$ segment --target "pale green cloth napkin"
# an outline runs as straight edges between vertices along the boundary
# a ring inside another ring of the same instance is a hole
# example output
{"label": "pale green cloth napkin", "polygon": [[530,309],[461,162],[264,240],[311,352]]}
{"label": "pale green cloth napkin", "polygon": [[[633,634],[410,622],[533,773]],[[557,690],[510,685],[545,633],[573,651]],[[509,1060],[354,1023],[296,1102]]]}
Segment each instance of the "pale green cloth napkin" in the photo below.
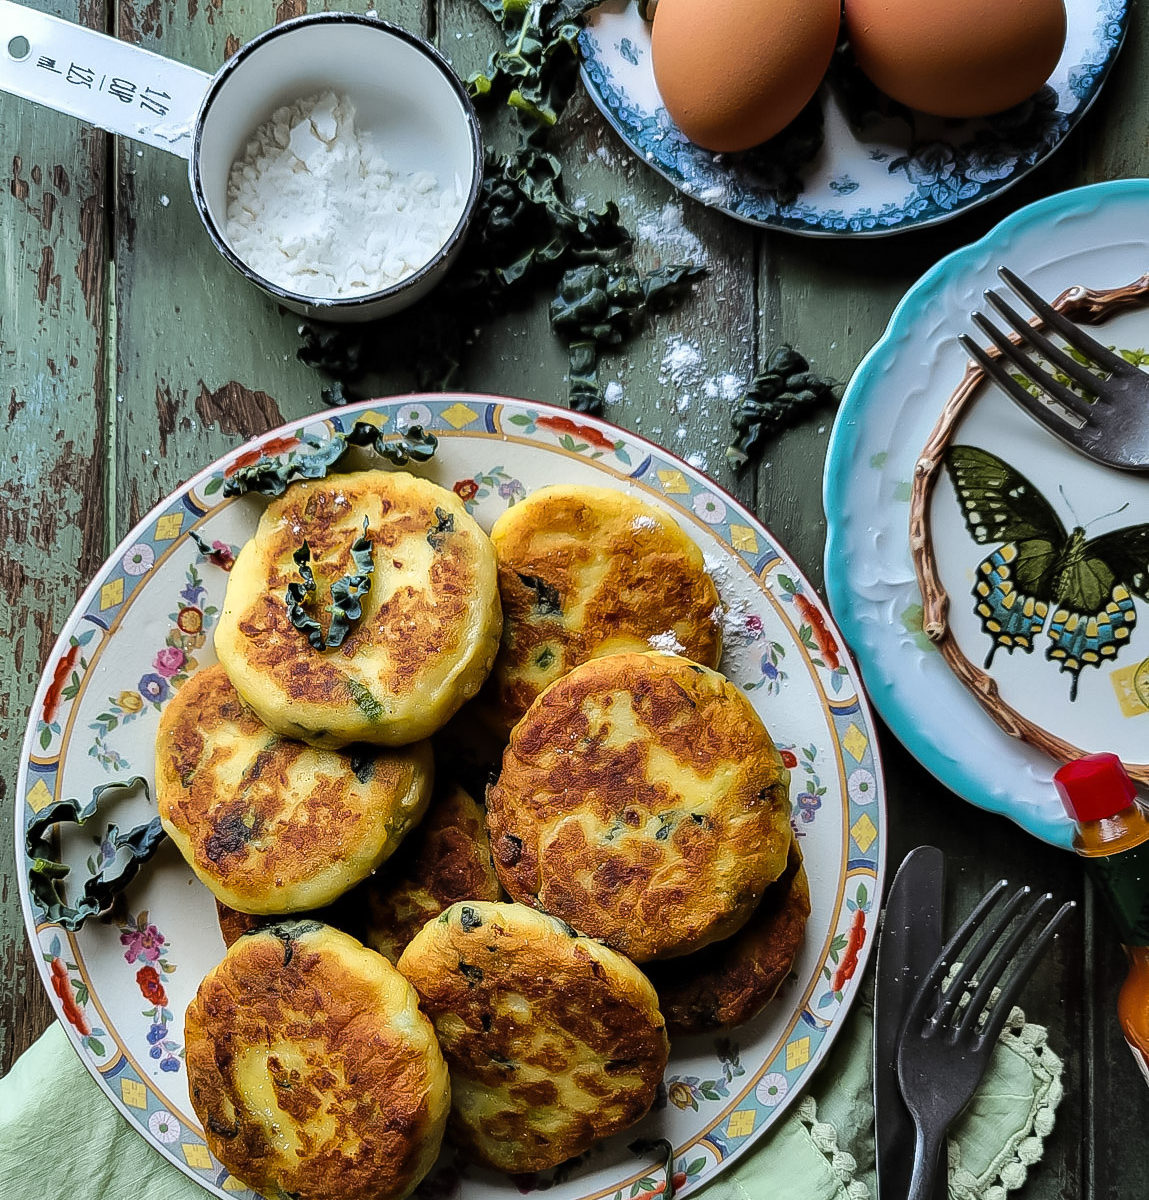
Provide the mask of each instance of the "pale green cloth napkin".
{"label": "pale green cloth napkin", "polygon": [[[0,1198],[11,1200],[204,1200],[200,1187],[163,1159],[120,1115],[89,1075],[56,1023],[20,1058],[0,1084]],[[873,1194],[873,1116],[869,1085],[872,1010],[867,997],[859,1006],[808,1093],[752,1152],[704,1190],[708,1200],[865,1200]],[[1026,1024],[1022,1013],[1015,1009],[981,1088],[950,1144],[950,1197],[959,1200],[998,1200],[1025,1181],[1027,1169],[1039,1160],[1061,1093],[1061,1061],[1047,1048],[1044,1028]]]}

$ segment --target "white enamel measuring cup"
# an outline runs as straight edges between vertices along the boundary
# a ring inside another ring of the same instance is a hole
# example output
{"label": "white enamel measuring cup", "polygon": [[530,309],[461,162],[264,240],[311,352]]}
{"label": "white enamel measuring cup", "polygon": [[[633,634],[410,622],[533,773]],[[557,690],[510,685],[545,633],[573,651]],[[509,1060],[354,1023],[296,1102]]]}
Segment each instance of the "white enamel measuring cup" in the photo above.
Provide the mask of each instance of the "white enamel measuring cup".
{"label": "white enamel measuring cup", "polygon": [[[437,50],[422,38],[387,22],[348,13],[322,13],[296,18],[254,37],[212,75],[8,0],[0,0],[0,89],[82,119],[101,128],[188,159],[193,202],[214,246],[234,268],[287,308],[324,321],[364,321],[393,313],[425,295],[447,270],[460,249],[478,197],[483,169],[480,127],[463,84]],[[225,235],[228,176],[255,129],[280,107],[328,89],[349,95],[356,109],[358,125],[375,133],[392,168],[403,172],[430,171],[444,185],[460,179],[464,195],[457,225],[440,250],[415,272],[382,291],[325,300],[284,289],[253,271],[232,249]]]}

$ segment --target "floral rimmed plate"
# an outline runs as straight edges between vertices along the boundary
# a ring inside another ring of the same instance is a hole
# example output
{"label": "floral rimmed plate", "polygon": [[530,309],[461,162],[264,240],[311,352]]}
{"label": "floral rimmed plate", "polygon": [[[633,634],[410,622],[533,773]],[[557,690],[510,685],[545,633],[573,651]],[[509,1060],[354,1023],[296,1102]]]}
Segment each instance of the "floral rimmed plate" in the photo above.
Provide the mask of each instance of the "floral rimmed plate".
{"label": "floral rimmed plate", "polygon": [[976,121],[944,121],[921,114],[884,120],[857,133],[846,119],[832,90],[823,87],[825,144],[802,172],[804,186],[792,202],[779,204],[752,152],[745,155],[716,154],[690,143],[668,117],[655,86],[650,59],[650,27],[630,0],[608,0],[591,14],[581,38],[583,81],[592,99],[631,150],[685,194],[751,224],[817,235],[883,235],[936,223],[984,201],[1024,176],[1058,146],[1095,98],[1123,40],[1128,18],[1128,0],[1066,0],[1067,34],[1065,49],[1049,81],[1049,102],[1037,111],[1016,111]]}
{"label": "floral rimmed plate", "polygon": [[[723,1035],[676,1041],[659,1105],[637,1129],[532,1182],[466,1169],[448,1148],[422,1193],[429,1197],[505,1198],[537,1186],[569,1200],[630,1200],[655,1193],[664,1181],[656,1158],[640,1159],[626,1148],[635,1136],[666,1137],[674,1143],[676,1180],[684,1192],[703,1184],[768,1130],[798,1093],[842,1026],[870,950],[882,884],[885,849],[884,796],[874,728],[858,679],[818,598],[766,529],[695,470],[644,440],[600,421],[529,403],[474,395],[433,396],[364,403],[285,427],[212,465],[153,510],[127,537],[88,587],[66,625],[35,698],[20,769],[17,810],[18,845],[32,816],[56,797],[89,797],[94,786],[137,774],[151,777],[157,717],[173,692],[214,657],[210,646],[232,555],[252,533],[264,500],[222,498],[225,474],[263,454],[299,454],[359,419],[393,429],[418,422],[441,436],[439,452],[420,472],[454,490],[485,527],[528,492],[557,479],[626,488],[669,510],[701,547],[727,607],[725,669],[757,706],[791,767],[794,824],[805,858],[814,904],[803,949],[779,996],[758,1019]],[[207,1150],[188,1100],[183,1053],[183,1013],[202,976],[224,953],[211,898],[168,843],[132,884],[114,915],[71,936],[37,911],[23,879],[21,894],[27,929],[54,1006],[86,1066],[114,1104],[151,1144],[214,1195],[247,1194]],[[93,833],[69,828],[60,835],[62,857],[82,876],[109,852]],[[100,817],[128,828],[155,815],[143,792],[120,799]],[[214,552],[210,562],[189,534],[194,530]]]}
{"label": "floral rimmed plate", "polygon": [[[968,359],[957,335],[971,331],[969,312],[984,308],[983,289],[1001,286],[995,268],[1004,262],[1050,299],[1077,285],[1099,290],[1124,287],[1149,261],[1149,180],[1122,180],[1080,188],[1038,201],[1005,219],[981,240],[950,255],[919,280],[900,302],[885,332],[850,380],[831,437],[825,479],[827,591],[836,616],[862,667],[870,696],[895,735],[949,788],[981,807],[1007,815],[1044,840],[1069,847],[1073,831],[1051,782],[1058,761],[1000,728],[922,632],[923,606],[911,553],[911,503],[915,470],[940,416],[965,375]],[[1132,764],[1149,762],[1149,706],[1138,697],[1149,697],[1146,633],[1143,627],[1104,669],[1085,667],[1073,701],[1071,677],[1047,658],[1048,633],[1037,636],[1033,653],[994,652],[991,670],[1009,703],[1078,748],[1117,751]],[[1042,495],[1067,531],[1082,525],[1090,538],[1149,520],[1149,486],[1144,479],[1102,468],[1076,455],[1021,413],[998,390],[983,387],[951,440],[982,447],[1021,472]],[[935,547],[955,636],[971,660],[981,664],[991,648],[973,597],[980,562],[998,545],[975,546],[961,516],[949,475],[938,480],[931,503]],[[1138,357],[1149,348],[1149,310],[1140,306],[1088,331]]]}

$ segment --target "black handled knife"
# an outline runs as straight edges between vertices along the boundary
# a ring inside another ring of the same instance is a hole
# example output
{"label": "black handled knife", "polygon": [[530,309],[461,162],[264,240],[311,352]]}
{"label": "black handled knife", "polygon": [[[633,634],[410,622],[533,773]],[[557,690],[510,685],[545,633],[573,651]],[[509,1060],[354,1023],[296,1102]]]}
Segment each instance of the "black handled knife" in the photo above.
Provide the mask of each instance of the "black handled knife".
{"label": "black handled knife", "polygon": [[[904,1018],[918,985],[941,951],[945,864],[943,852],[929,845],[912,849],[900,866],[888,892],[878,944],[874,1006],[873,1069],[876,1167],[878,1200],[904,1200],[908,1190],[914,1149],[914,1127],[899,1090],[896,1071],[896,1049]],[[939,1172],[938,1199],[946,1196],[947,1172]]]}

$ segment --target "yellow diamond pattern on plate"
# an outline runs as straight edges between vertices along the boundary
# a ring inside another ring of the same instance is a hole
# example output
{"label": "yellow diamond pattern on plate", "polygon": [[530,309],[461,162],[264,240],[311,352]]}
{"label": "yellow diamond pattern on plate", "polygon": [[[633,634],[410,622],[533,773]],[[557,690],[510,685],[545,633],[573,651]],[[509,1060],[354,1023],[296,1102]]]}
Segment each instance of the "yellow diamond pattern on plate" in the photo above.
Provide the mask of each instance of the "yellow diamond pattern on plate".
{"label": "yellow diamond pattern on plate", "polygon": [[45,806],[52,802],[53,797],[43,780],[39,779],[26,795],[26,802],[34,813],[40,813]]}
{"label": "yellow diamond pattern on plate", "polygon": [[121,1093],[123,1101],[128,1107],[140,1109],[147,1109],[147,1089],[140,1081],[124,1078],[121,1082]]}
{"label": "yellow diamond pattern on plate", "polygon": [[750,1109],[736,1111],[730,1115],[726,1132],[728,1137],[735,1138],[748,1136],[753,1130],[756,1118],[755,1110]]}
{"label": "yellow diamond pattern on plate", "polygon": [[677,469],[658,469],[657,474],[664,491],[668,494],[688,494],[689,486],[682,472]]}
{"label": "yellow diamond pattern on plate", "polygon": [[860,762],[868,746],[868,738],[856,724],[851,723],[842,741],[844,747],[856,761]]}
{"label": "yellow diamond pattern on plate", "polygon": [[1149,658],[1143,662],[1112,671],[1110,676],[1123,717],[1134,717],[1149,712]]}
{"label": "yellow diamond pattern on plate", "polygon": [[758,540],[754,531],[749,527],[739,524],[732,524],[730,528],[732,546],[735,550],[755,554],[758,550]]}
{"label": "yellow diamond pattern on plate", "polygon": [[233,1176],[229,1175],[225,1180],[222,1186],[225,1192],[242,1192],[247,1190],[247,1186],[242,1182]]}
{"label": "yellow diamond pattern on plate", "polygon": [[155,541],[161,541],[171,540],[178,536],[181,530],[183,518],[183,513],[175,513],[165,515],[157,520],[155,532]]}
{"label": "yellow diamond pattern on plate", "polygon": [[857,820],[851,828],[851,836],[860,849],[864,853],[868,850],[877,836],[877,830],[868,814],[863,813]]}
{"label": "yellow diamond pattern on plate", "polygon": [[786,1070],[793,1070],[804,1065],[809,1061],[810,1053],[810,1037],[803,1037],[786,1045]]}
{"label": "yellow diamond pattern on plate", "polygon": [[101,611],[115,606],[122,602],[124,594],[124,582],[122,578],[118,578],[103,585],[100,592],[100,607]]}
{"label": "yellow diamond pattern on plate", "polygon": [[[386,425],[389,418],[388,414],[379,412],[375,410],[367,410],[367,411],[354,417],[356,422],[364,422],[373,425],[377,428],[382,428]],[[225,1190],[228,1185],[225,1183]]]}
{"label": "yellow diamond pattern on plate", "polygon": [[185,1160],[190,1167],[201,1169],[211,1169],[213,1165],[209,1151],[205,1145],[196,1143],[181,1143],[181,1147]]}
{"label": "yellow diamond pattern on plate", "polygon": [[461,402],[457,402],[446,409],[441,414],[443,419],[456,429],[462,428],[477,419],[478,414]]}

